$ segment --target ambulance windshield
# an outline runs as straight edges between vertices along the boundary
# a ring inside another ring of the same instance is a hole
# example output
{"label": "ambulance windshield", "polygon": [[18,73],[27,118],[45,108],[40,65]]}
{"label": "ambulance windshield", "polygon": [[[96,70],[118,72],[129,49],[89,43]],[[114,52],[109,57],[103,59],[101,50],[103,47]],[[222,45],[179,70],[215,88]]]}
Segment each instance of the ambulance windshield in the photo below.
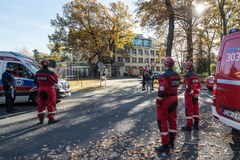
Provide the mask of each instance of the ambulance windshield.
{"label": "ambulance windshield", "polygon": [[26,62],[26,64],[34,71],[34,75],[40,68],[40,67],[37,63],[31,62]]}

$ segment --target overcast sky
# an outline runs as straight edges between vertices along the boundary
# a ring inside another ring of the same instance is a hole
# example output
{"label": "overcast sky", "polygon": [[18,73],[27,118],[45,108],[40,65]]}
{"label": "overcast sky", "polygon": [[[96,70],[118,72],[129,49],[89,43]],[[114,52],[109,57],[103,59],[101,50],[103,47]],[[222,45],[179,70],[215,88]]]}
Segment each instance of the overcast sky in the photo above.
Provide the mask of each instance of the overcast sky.
{"label": "overcast sky", "polygon": [[[71,0],[9,0],[0,0],[0,51],[18,51],[25,48],[32,54],[32,50],[37,49],[39,52],[50,53],[49,49],[46,47],[49,42],[48,35],[53,34],[54,28],[50,26],[50,20],[56,18],[56,13],[62,14],[62,6]],[[133,3],[136,0],[121,0],[127,5],[132,12],[136,8]],[[97,0],[100,2],[107,6],[108,6],[110,2],[117,2],[117,0]],[[140,30],[136,31],[139,32]]]}

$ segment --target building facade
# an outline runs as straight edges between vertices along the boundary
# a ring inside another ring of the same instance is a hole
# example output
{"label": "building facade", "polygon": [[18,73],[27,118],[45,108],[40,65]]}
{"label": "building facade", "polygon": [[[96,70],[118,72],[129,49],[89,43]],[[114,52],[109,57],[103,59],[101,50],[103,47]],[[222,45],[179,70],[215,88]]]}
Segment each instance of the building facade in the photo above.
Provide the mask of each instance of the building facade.
{"label": "building facade", "polygon": [[127,55],[122,55],[118,53],[114,53],[114,63],[110,66],[106,66],[107,70],[108,71],[112,71],[110,75],[108,75],[114,77],[133,76],[140,76],[144,70],[148,70],[162,72],[164,71],[163,62],[162,58],[160,58],[159,53],[160,46],[156,44],[155,40],[150,38],[144,38],[142,34],[137,34],[134,39],[134,47],[128,51]]}
{"label": "building facade", "polygon": [[[101,70],[101,73],[109,77],[130,77],[128,76],[136,77],[141,76],[143,72],[148,70],[160,72],[164,72],[163,59],[159,56],[159,52],[160,46],[156,44],[156,40],[150,38],[146,38],[141,34],[137,34],[134,39],[134,45],[132,49],[127,50],[127,54],[113,53],[113,58],[109,61],[104,62],[103,70]],[[88,63],[84,61],[80,61],[72,57],[71,61],[65,62],[63,66],[60,67],[62,77],[71,80],[84,78],[88,78],[90,75],[90,70],[89,72],[90,67]],[[93,63],[97,63],[99,59],[96,58]],[[100,75],[100,69],[98,74]]]}

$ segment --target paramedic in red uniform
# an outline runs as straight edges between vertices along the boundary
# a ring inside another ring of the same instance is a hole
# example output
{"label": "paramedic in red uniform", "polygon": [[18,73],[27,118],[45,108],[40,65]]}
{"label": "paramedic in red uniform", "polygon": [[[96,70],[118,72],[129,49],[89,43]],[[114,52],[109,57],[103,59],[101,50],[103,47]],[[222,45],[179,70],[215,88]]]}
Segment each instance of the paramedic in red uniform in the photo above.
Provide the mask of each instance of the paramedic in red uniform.
{"label": "paramedic in red uniform", "polygon": [[49,61],[47,60],[42,60],[41,63],[42,67],[43,68],[36,72],[36,79],[38,86],[38,117],[41,125],[43,123],[45,115],[45,108],[47,105],[48,117],[49,119],[48,124],[50,124],[55,123],[59,121],[54,118],[55,116],[55,110],[54,108],[56,104],[56,93],[54,84],[57,83],[58,83],[58,78],[56,74],[52,71],[48,69],[49,63]]}
{"label": "paramedic in red uniform", "polygon": [[202,87],[200,82],[199,77],[193,70],[193,63],[190,61],[189,61],[185,63],[185,68],[187,72],[184,77],[185,91],[185,95],[184,93],[185,99],[185,109],[187,121],[187,125],[186,126],[182,126],[182,130],[191,132],[189,131],[193,130],[191,129],[198,130],[199,120],[199,111],[198,96],[200,92],[201,87]]}
{"label": "paramedic in red uniform", "polygon": [[164,60],[165,69],[167,69],[165,71],[159,79],[159,86],[156,102],[157,120],[159,128],[159,129],[161,133],[162,146],[158,147],[155,148],[155,150],[161,153],[169,153],[170,149],[174,148],[174,142],[176,135],[177,124],[176,122],[177,116],[178,96],[177,98],[178,87],[180,83],[180,78],[178,74],[178,73],[173,70],[174,60],[170,57],[166,57]]}

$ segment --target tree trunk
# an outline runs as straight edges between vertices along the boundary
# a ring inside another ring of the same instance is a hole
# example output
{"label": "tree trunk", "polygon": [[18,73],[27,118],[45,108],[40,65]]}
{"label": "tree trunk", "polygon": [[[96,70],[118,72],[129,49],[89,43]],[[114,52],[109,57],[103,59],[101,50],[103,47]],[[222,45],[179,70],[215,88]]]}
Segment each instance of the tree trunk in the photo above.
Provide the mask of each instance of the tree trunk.
{"label": "tree trunk", "polygon": [[186,35],[187,35],[187,61],[193,61],[193,48],[192,33],[192,24],[189,24]]}
{"label": "tree trunk", "polygon": [[192,32],[193,25],[192,22],[192,3],[190,3],[187,8],[188,8],[187,23],[186,35],[187,37],[187,61],[193,61],[193,47]]}
{"label": "tree trunk", "polygon": [[171,2],[169,1],[171,0],[165,0],[165,4],[167,9],[169,20],[169,27],[167,41],[166,52],[166,56],[170,56],[171,57],[172,46],[173,42],[174,34],[174,14]]}
{"label": "tree trunk", "polygon": [[208,74],[210,77],[211,73],[211,66],[210,68],[211,64],[211,50],[208,50]]}
{"label": "tree trunk", "polygon": [[93,72],[94,74],[93,69],[93,65],[91,59],[88,59],[89,69],[89,75],[92,79],[94,75]]}
{"label": "tree trunk", "polygon": [[225,2],[225,0],[221,0],[221,1],[218,0],[218,5],[221,17],[222,23],[222,33],[223,35],[227,35],[227,27],[226,14],[224,10]]}

